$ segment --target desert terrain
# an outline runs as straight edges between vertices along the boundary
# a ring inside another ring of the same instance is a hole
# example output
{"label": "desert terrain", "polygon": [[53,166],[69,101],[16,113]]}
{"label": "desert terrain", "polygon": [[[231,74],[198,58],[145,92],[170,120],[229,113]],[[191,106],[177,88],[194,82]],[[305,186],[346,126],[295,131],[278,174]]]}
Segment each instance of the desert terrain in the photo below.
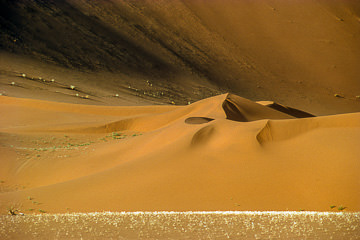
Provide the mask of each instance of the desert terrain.
{"label": "desert terrain", "polygon": [[10,210],[25,214],[119,211],[302,211],[360,212],[360,67],[360,4],[355,1],[325,0],[293,1],[226,1],[176,0],[172,1],[72,0],[37,1],[33,0],[10,1],[0,0],[0,7],[0,214],[8,214]]}

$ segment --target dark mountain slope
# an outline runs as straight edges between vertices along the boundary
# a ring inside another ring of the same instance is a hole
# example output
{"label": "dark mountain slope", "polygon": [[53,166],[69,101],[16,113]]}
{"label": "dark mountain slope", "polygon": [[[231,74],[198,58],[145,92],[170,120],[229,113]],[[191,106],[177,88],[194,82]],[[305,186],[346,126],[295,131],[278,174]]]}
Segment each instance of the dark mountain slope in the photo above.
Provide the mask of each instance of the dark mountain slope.
{"label": "dark mountain slope", "polygon": [[[93,70],[100,69],[143,72],[149,74],[163,73],[167,71],[171,71],[172,67],[157,56],[136,45],[124,36],[120,31],[116,31],[101,21],[95,16],[87,16],[75,8],[65,1],[33,1],[29,0],[23,1],[3,1],[1,3],[1,27],[2,35],[0,43],[2,49],[9,50],[16,53],[23,53],[33,55],[42,59],[61,64],[68,67]],[[161,68],[163,71],[157,71],[156,68]]]}
{"label": "dark mountain slope", "polygon": [[[100,72],[108,71],[160,82],[176,83],[186,89],[189,82],[215,87],[220,91],[232,92],[253,100],[271,100],[319,114],[360,111],[360,104],[356,96],[360,95],[360,67],[360,28],[359,3],[355,1],[330,0],[292,1],[241,1],[229,0],[225,1],[181,0],[143,0],[139,1],[119,0],[20,0],[12,1],[0,0],[1,15],[0,20],[0,50],[30,56],[70,68]],[[344,98],[335,98],[335,93]]]}

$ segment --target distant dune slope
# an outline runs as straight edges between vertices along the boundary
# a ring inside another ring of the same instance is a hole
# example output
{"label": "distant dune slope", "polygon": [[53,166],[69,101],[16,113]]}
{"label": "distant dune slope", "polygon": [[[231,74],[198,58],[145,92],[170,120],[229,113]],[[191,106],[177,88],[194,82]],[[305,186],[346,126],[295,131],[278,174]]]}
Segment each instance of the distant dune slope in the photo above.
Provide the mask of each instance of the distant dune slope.
{"label": "distant dune slope", "polygon": [[6,213],[6,208],[15,208],[27,214],[38,212],[73,212],[159,210],[296,210],[339,211],[339,207],[349,211],[360,211],[360,184],[359,180],[360,154],[357,144],[360,140],[360,114],[356,113],[321,117],[297,118],[286,112],[268,107],[231,94],[223,94],[185,106],[108,107],[79,105],[6,97],[0,97],[0,110],[7,115],[0,115],[0,165],[0,187],[1,213]]}
{"label": "distant dune slope", "polygon": [[[237,1],[233,0],[219,1],[186,0],[138,1],[110,0],[56,0],[48,1],[20,0],[14,1],[0,0],[0,46],[1,50],[30,55],[43,60],[79,69],[117,71],[129,75],[140,74],[145,77],[163,81],[183,82],[185,78],[191,81],[203,79],[215,84],[220,88],[254,100],[270,99],[292,106],[321,114],[360,111],[360,106],[356,96],[360,95],[360,43],[360,5],[358,1],[324,0],[298,1]],[[345,98],[334,98],[334,93]]]}

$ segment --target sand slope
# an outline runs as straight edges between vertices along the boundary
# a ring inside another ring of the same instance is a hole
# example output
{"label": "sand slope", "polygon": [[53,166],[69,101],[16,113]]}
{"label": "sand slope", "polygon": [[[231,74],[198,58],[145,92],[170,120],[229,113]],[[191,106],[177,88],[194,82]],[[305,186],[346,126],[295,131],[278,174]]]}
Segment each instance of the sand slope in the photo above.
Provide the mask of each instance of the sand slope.
{"label": "sand slope", "polygon": [[[276,0],[272,1],[198,0],[163,0],[159,1],[141,0],[137,1],[121,0],[77,0],[43,1],[24,0],[22,1],[0,1],[0,78],[0,92],[9,90],[4,88],[12,82],[1,72],[14,66],[2,52],[15,54],[20,60],[25,55],[41,61],[32,72],[36,72],[43,67],[44,62],[59,65],[68,69],[85,70],[91,72],[114,72],[118,74],[94,78],[86,76],[86,82],[103,88],[116,89],[128,79],[132,86],[135,79],[149,80],[157,84],[169,85],[195,100],[211,96],[210,94],[201,94],[195,97],[189,83],[197,84],[224,92],[230,92],[254,100],[265,100],[269,99],[319,115],[355,112],[360,111],[360,101],[355,97],[360,95],[359,67],[360,59],[360,1],[329,0],[291,1]],[[181,96],[166,102],[186,103]],[[12,72],[29,74],[22,68],[16,68]],[[333,94],[338,94],[343,98],[336,98]],[[39,76],[45,77],[43,71]],[[74,76],[66,76],[65,80]]]}
{"label": "sand slope", "polygon": [[274,104],[253,102],[235,95],[223,94],[185,106],[110,107],[80,105],[4,97],[0,97],[0,108],[3,113],[0,118],[1,192],[1,212],[5,213],[7,207],[15,206],[27,213],[43,210],[50,212],[65,212],[69,211],[84,212],[109,210],[113,211],[160,210],[295,210],[302,209],[328,211],[330,205],[343,206],[350,211],[360,211],[360,180],[358,175],[360,170],[360,151],[356,144],[360,141],[360,114],[356,113],[321,117],[299,118],[299,111],[292,115],[284,106],[278,110],[271,108]]}

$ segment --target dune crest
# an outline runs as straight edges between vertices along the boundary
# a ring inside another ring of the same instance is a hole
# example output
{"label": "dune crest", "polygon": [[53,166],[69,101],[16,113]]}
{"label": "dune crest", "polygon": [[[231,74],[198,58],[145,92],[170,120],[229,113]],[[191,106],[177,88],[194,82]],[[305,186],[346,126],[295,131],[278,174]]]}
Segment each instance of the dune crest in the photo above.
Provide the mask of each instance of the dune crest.
{"label": "dune crest", "polygon": [[264,107],[261,105],[246,99],[240,97],[233,94],[228,94],[222,106],[226,114],[227,119],[236,121],[245,122],[254,121],[264,119],[289,119],[294,117],[285,113],[281,111],[275,111],[270,108]]}
{"label": "dune crest", "polygon": [[296,137],[301,134],[311,131],[319,129],[340,128],[360,128],[360,121],[358,121],[360,114],[358,113],[352,113],[350,114],[345,114],[307,119],[288,121],[278,121],[268,120],[266,124],[257,135],[257,139],[261,144],[272,141],[278,141],[285,140]]}
{"label": "dune crest", "polygon": [[[232,94],[223,94],[183,106],[109,107],[76,105],[0,96],[0,110],[8,114],[0,116],[1,157],[0,175],[3,179],[0,198],[3,203],[0,208],[3,213],[8,205],[21,204],[23,209],[33,209],[34,202],[41,202],[41,208],[49,212],[65,212],[69,209],[76,212],[111,211],[137,211],[172,210],[176,211],[203,210],[294,210],[300,209],[328,211],[330,205],[341,204],[351,211],[360,211],[360,184],[358,180],[360,150],[353,145],[360,141],[360,113],[355,113],[320,117],[296,118],[298,112],[302,117],[310,115],[282,106],[279,110],[265,103],[259,104]],[[29,196],[36,200],[28,201]]]}

